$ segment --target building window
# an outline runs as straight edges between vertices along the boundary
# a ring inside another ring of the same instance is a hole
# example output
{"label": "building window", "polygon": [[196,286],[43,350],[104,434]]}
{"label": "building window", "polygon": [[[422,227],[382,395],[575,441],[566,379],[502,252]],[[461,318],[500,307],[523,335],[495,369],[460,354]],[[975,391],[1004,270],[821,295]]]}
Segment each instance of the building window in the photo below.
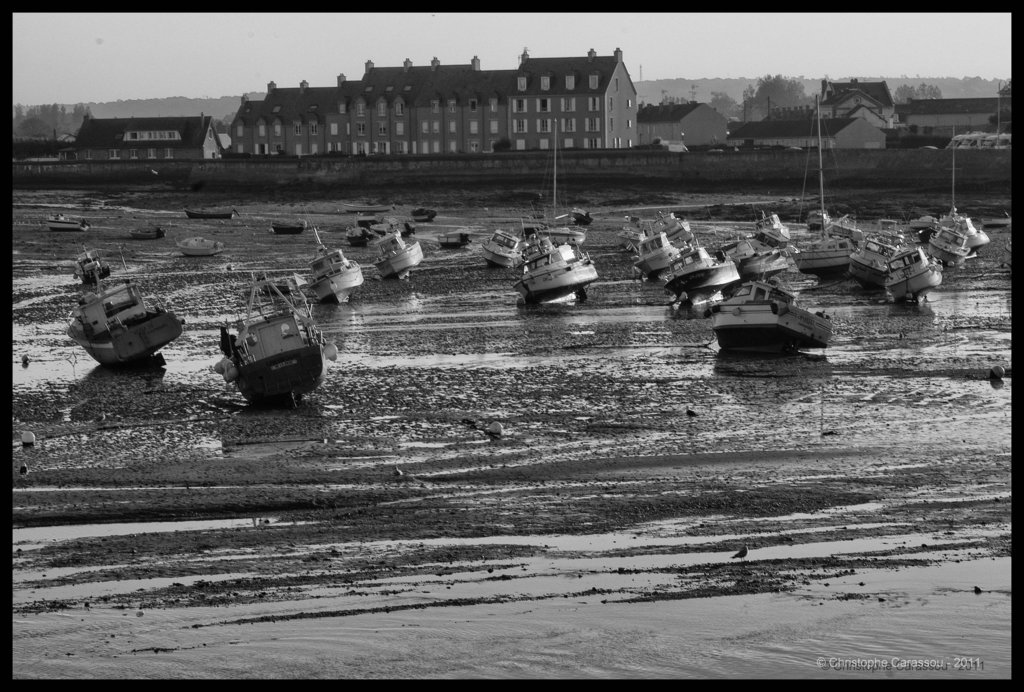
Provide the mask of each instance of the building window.
{"label": "building window", "polygon": [[92,158],[92,150],[85,150],[84,154],[84,158],[87,160],[91,160]]}
{"label": "building window", "polygon": [[479,122],[475,120],[469,121],[469,130],[470,134],[475,135],[479,133]]}
{"label": "building window", "polygon": [[244,125],[241,123],[239,123],[236,128],[236,135],[239,139],[243,136],[244,132]]}
{"label": "building window", "polygon": [[404,122],[399,121],[395,123],[395,134],[399,136],[404,136]]}
{"label": "building window", "polygon": [[434,140],[433,143],[433,153],[437,154],[441,152],[440,140]]}
{"label": "building window", "polygon": [[478,140],[470,140],[469,145],[469,151],[473,153],[478,153],[480,150],[480,144]]}
{"label": "building window", "polygon": [[611,95],[608,98],[608,110],[611,111],[614,109],[614,99]]}
{"label": "building window", "polygon": [[266,135],[266,128],[265,124],[261,122],[262,123],[259,123],[257,127],[258,135],[260,137],[265,137]]}
{"label": "building window", "polygon": [[499,125],[497,120],[490,120],[489,123],[489,130],[491,134],[497,134],[499,130]]}
{"label": "building window", "polygon": [[478,103],[477,99],[470,99],[468,103],[469,111],[473,113],[476,113],[478,109]]}
{"label": "building window", "polygon": [[404,141],[399,141],[396,143],[397,147],[397,154],[404,154],[408,153],[407,150],[407,143]]}
{"label": "building window", "polygon": [[545,91],[550,90],[550,76],[542,76],[540,80],[541,86],[541,90]]}
{"label": "building window", "polygon": [[493,96],[490,100],[490,110],[492,113],[497,112],[498,108],[498,99]]}
{"label": "building window", "polygon": [[395,114],[397,116],[404,116],[404,103],[401,101],[397,101],[394,106]]}
{"label": "building window", "polygon": [[113,149],[109,150],[109,159],[120,159],[120,151],[116,149]]}
{"label": "building window", "polygon": [[439,134],[440,132],[440,122],[439,120],[436,120],[432,121],[432,130],[434,134]]}
{"label": "building window", "polygon": [[551,119],[537,119],[537,131],[541,133],[547,133],[551,132]]}
{"label": "building window", "polygon": [[526,148],[526,143],[525,139],[516,139],[516,150],[520,151],[524,151]]}
{"label": "building window", "polygon": [[378,102],[377,109],[377,115],[380,117],[385,117],[387,114],[387,108],[386,104],[383,100]]}
{"label": "building window", "polygon": [[599,97],[588,97],[588,111],[600,111],[600,101]]}
{"label": "building window", "polygon": [[448,147],[449,153],[457,153],[458,149],[457,148],[457,142],[453,141],[449,141]]}
{"label": "building window", "polygon": [[448,112],[451,113],[456,113],[456,102],[453,98],[448,101]]}
{"label": "building window", "polygon": [[310,134],[313,135],[317,135],[319,134],[319,130],[318,123],[316,122],[311,122],[310,125]]}
{"label": "building window", "polygon": [[538,98],[537,101],[538,108],[538,112],[546,113],[551,111],[551,100],[548,98]]}
{"label": "building window", "polygon": [[156,157],[156,149],[152,148],[151,148],[147,150],[147,158],[151,159],[155,159]]}
{"label": "building window", "polygon": [[366,126],[365,122],[358,122],[356,125],[356,132],[357,136],[366,136]]}
{"label": "building window", "polygon": [[347,111],[345,103],[339,103],[338,108],[339,115],[340,114],[346,114]]}
{"label": "building window", "polygon": [[597,89],[599,85],[599,75],[595,74],[591,74],[589,78],[589,84],[591,89]]}
{"label": "building window", "polygon": [[302,133],[302,129],[301,122],[296,121],[293,125],[294,133],[296,135],[301,135]]}
{"label": "building window", "polygon": [[524,119],[517,119],[513,121],[513,133],[527,133],[527,121]]}
{"label": "building window", "polygon": [[333,121],[330,125],[330,133],[333,137],[338,135],[338,123],[334,122]]}
{"label": "building window", "polygon": [[586,118],[586,123],[585,127],[587,132],[596,132],[600,131],[599,120],[597,117]]}
{"label": "building window", "polygon": [[561,120],[561,125],[560,125],[562,132],[569,133],[576,132],[576,120],[572,118],[566,118]]}
{"label": "building window", "polygon": [[429,131],[429,124],[426,120],[421,123],[421,132],[426,135]]}
{"label": "building window", "polygon": [[356,113],[357,117],[365,117],[365,104],[360,101],[356,107]]}
{"label": "building window", "polygon": [[526,100],[521,98],[517,99],[513,99],[512,104],[512,113],[523,113],[527,111]]}
{"label": "building window", "polygon": [[388,130],[386,121],[378,124],[378,136],[387,136]]}
{"label": "building window", "polygon": [[279,137],[282,135],[282,127],[280,121],[275,121],[274,126],[274,136]]}
{"label": "building window", "polygon": [[456,133],[456,121],[454,120],[450,120],[449,123],[449,131],[452,135]]}
{"label": "building window", "polygon": [[633,104],[632,100],[631,98],[627,98],[626,102],[627,104],[627,108],[632,108]]}
{"label": "building window", "polygon": [[435,114],[440,113],[440,101],[434,98],[431,102],[431,112]]}
{"label": "building window", "polygon": [[576,112],[576,98],[574,97],[561,98],[561,110],[564,112]]}
{"label": "building window", "polygon": [[173,149],[167,148],[165,151],[164,159],[172,159],[173,157]]}
{"label": "building window", "polygon": [[139,158],[137,149],[130,149],[129,152],[129,158],[132,159],[137,159]]}
{"label": "building window", "polygon": [[631,129],[632,127],[632,121],[631,119],[627,119],[626,122],[626,127],[627,129]]}
{"label": "building window", "polygon": [[592,138],[584,140],[585,148],[596,149],[601,147],[599,139],[595,138]]}
{"label": "building window", "polygon": [[568,90],[573,90],[575,87],[575,79],[574,75],[567,75],[565,78],[565,88]]}
{"label": "building window", "polygon": [[525,91],[527,87],[527,78],[523,76],[519,76],[517,82],[518,80],[518,91]]}

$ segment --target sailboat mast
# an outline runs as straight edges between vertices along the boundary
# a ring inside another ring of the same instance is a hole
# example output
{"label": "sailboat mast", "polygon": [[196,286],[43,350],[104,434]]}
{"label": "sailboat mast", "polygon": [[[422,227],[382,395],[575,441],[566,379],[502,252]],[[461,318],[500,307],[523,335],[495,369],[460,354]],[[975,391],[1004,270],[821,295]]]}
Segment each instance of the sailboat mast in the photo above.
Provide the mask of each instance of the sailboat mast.
{"label": "sailboat mast", "polygon": [[955,209],[955,172],[956,168],[955,163],[956,142],[955,137],[956,136],[955,125],[953,131],[952,163],[951,164],[952,171],[951,196],[951,214]]}
{"label": "sailboat mast", "polygon": [[819,167],[818,171],[819,175],[819,188],[820,208],[822,223],[822,229],[825,230],[825,211],[824,198],[823,175],[822,140],[821,136],[820,97],[816,95],[817,128],[818,148]]}
{"label": "sailboat mast", "polygon": [[553,197],[552,220],[554,221],[557,217],[557,135],[557,118],[554,121],[554,135],[553,139],[554,145],[553,170]]}

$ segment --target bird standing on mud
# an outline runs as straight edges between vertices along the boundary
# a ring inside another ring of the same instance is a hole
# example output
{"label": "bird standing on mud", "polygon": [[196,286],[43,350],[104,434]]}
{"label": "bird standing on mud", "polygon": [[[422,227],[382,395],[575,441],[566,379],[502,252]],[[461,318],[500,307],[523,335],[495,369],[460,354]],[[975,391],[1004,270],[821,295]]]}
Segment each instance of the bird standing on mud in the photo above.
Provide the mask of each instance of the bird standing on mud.
{"label": "bird standing on mud", "polygon": [[746,557],[748,553],[748,547],[744,544],[740,550],[736,554],[732,556],[732,560],[738,558],[742,559]]}

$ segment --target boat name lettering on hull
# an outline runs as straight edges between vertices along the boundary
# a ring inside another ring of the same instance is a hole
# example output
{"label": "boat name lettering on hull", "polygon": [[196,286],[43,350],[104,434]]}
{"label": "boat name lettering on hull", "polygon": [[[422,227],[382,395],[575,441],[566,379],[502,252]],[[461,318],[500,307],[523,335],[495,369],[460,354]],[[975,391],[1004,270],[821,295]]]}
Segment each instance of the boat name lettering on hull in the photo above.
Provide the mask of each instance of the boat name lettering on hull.
{"label": "boat name lettering on hull", "polygon": [[269,370],[275,371],[285,367],[297,365],[298,361],[295,359],[291,359],[270,366]]}

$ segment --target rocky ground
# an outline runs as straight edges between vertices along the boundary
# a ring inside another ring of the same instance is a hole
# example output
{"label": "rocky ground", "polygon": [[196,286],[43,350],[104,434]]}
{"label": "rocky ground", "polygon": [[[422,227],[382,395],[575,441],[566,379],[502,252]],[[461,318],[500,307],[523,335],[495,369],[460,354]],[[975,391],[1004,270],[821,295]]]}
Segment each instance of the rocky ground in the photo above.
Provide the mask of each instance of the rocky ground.
{"label": "rocky ground", "polygon": [[[411,358],[410,363],[354,362],[293,412],[252,410],[211,375],[139,372],[112,376],[79,360],[75,381],[14,387],[12,434],[15,527],[119,522],[242,519],[251,526],[86,537],[15,553],[15,571],[37,575],[14,588],[82,587],[66,596],[15,599],[15,613],[100,608],[161,609],[282,603],[290,608],[223,611],[200,622],[300,618],[433,607],[430,602],[351,602],[326,610],[308,604],[318,588],[351,594],[387,578],[419,586],[458,575],[480,581],[553,552],[544,536],[647,535],[668,521],[679,542],[668,547],[619,545],[606,556],[713,553],[726,558],[673,568],[674,586],[642,590],[610,585],[604,597],[642,601],[781,591],[884,564],[895,568],[932,563],[939,553],[1010,556],[1009,315],[937,312],[929,318],[890,308],[891,319],[847,320],[836,358],[804,357],[765,367],[716,355],[705,324],[665,310],[651,328],[614,324],[616,311],[667,302],[656,286],[638,286],[615,238],[623,215],[675,208],[694,223],[752,220],[762,208],[796,226],[813,204],[756,194],[693,196],[628,190],[581,193],[574,201],[597,217],[586,245],[611,287],[593,292],[594,323],[573,323],[572,312],[509,329],[507,315],[478,315],[468,329],[457,314],[430,314],[415,338],[395,324],[340,339],[372,339],[377,358]],[[300,267],[311,250],[267,233],[270,218],[302,215],[339,243],[349,222],[334,200],[202,198],[157,190],[15,192],[13,216],[15,359],[22,347],[43,361],[64,361],[70,347],[50,325],[59,321],[76,286],[53,282],[87,239],[144,274],[155,292],[193,301],[186,331],[209,336],[238,299],[239,272],[268,263]],[[460,291],[508,296],[508,279],[431,251],[435,258],[409,282],[368,281],[361,303],[399,321],[410,301],[444,300]],[[413,191],[371,191],[364,198],[392,202],[398,215],[420,205],[439,209],[435,228],[513,219],[538,198],[532,191],[456,191],[424,200]],[[126,241],[128,228],[153,222],[168,227],[168,237],[213,232],[232,249],[221,263],[199,269],[148,241]],[[868,219],[940,213],[949,198],[848,192],[834,207]],[[1008,231],[999,231],[984,262],[944,283],[944,289],[1006,295]],[[855,553],[757,560],[779,546],[908,535],[928,536],[921,543]],[[39,231],[50,204],[96,219],[90,236]],[[223,204],[239,209],[240,222],[189,222],[180,208]],[[89,583],[173,577],[175,582],[90,596]],[[505,370],[458,366],[460,356],[509,353],[520,366]],[[957,202],[978,217],[1010,210],[1010,200],[978,197]],[[510,596],[455,588],[443,602],[467,605]],[[802,283],[824,305],[849,305],[848,292]],[[177,355],[213,362],[208,342],[183,340]],[[988,382],[989,366],[1003,355],[1006,388]],[[36,448],[19,448],[19,435],[29,428],[41,439]],[[876,310],[877,300],[855,295],[854,310]],[[745,542],[752,548],[746,561],[727,559]],[[415,361],[435,356],[452,359],[446,368]],[[416,233],[427,244],[433,227],[422,223]],[[504,426],[500,437],[484,432],[496,420]],[[527,590],[514,598],[543,598]]]}

